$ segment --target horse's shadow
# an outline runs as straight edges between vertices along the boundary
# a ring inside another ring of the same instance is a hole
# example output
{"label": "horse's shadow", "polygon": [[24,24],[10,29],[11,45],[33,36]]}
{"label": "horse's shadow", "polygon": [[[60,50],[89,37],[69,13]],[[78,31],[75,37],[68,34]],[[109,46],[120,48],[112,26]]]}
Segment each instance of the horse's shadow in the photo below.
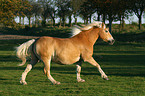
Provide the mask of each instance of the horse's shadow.
{"label": "horse's shadow", "polygon": [[[145,57],[145,55],[114,55],[102,55],[102,58],[98,58],[98,56],[96,55],[94,55],[95,60],[100,64],[105,73],[109,76],[139,76],[144,77],[145,75],[145,73],[144,68],[145,70],[144,60],[141,59],[144,57]],[[60,65],[53,63],[51,65],[51,73],[69,74],[76,74],[76,68],[75,64],[71,65]],[[100,73],[98,72],[96,67],[89,65],[87,64],[89,63],[83,63],[82,66],[82,70],[81,75],[100,75]],[[0,70],[20,70],[24,71],[26,67],[27,64],[23,65],[25,66],[18,67],[17,65],[11,67],[10,65],[8,66],[4,66],[0,67]],[[12,61],[16,62],[16,60],[15,56],[10,56],[12,57],[7,56],[3,56],[3,58],[1,58],[1,60],[6,59],[2,62],[7,62]],[[43,71],[44,66],[37,65],[39,66],[33,66],[35,67],[31,70],[38,71],[36,70],[41,70]],[[137,61],[138,59],[136,58],[139,58],[139,61]],[[127,53],[125,52],[123,52],[123,53]],[[128,54],[130,54],[129,51]],[[110,53],[109,51],[108,53]],[[122,54],[122,51],[121,53]]]}
{"label": "horse's shadow", "polygon": [[[106,67],[101,69],[104,69],[105,73],[109,76],[124,76],[128,77],[137,76],[143,77],[145,76],[145,72],[140,71],[139,67],[130,68],[128,67],[114,67],[116,68],[112,67]],[[58,65],[58,67],[54,66],[56,67],[53,66],[51,69],[51,73],[55,73],[66,74],[76,74],[76,67],[70,68],[63,68],[64,66],[60,68]],[[81,75],[100,75],[100,74],[97,70],[97,68],[96,68],[92,66],[93,67],[82,67],[82,70]],[[0,67],[0,70],[20,70],[22,71],[26,68],[24,67]],[[43,67],[34,67],[32,70],[34,71],[41,70],[43,71]],[[135,69],[137,68],[138,70]],[[131,71],[128,71],[129,70]],[[135,70],[137,71],[134,71]]]}

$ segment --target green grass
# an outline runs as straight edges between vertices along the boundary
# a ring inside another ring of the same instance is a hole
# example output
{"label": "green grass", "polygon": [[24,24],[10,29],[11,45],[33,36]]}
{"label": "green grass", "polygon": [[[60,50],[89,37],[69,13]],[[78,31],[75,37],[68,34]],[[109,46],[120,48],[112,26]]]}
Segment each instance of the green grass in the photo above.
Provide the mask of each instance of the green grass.
{"label": "green grass", "polygon": [[15,47],[27,40],[20,40],[22,41],[14,40],[3,40],[1,41],[0,42],[0,96],[5,96],[9,95],[12,96],[30,96],[28,95],[35,96],[63,96],[67,95],[71,96],[73,95],[82,96],[86,96],[90,95],[95,96],[144,96],[145,94],[145,59],[145,42],[118,42],[118,41],[112,46],[109,45],[105,43],[99,42],[95,44],[94,49],[94,57],[96,61],[100,64],[102,68],[109,77],[109,81],[107,81],[103,80],[100,76],[100,74],[95,67],[87,63],[83,63],[82,68],[81,77],[87,81],[84,83],[77,83],[76,78],[76,74],[75,72],[76,68],[75,64],[71,65],[60,65],[53,63],[52,62],[51,69],[51,73],[52,75],[56,80],[61,82],[61,85],[52,85],[45,75],[43,73],[43,66],[42,62],[40,62],[32,69],[28,75],[26,80],[28,84],[28,85],[24,86],[19,83],[19,81],[20,77],[26,66],[27,65],[25,65],[21,67],[16,66],[21,62],[15,57],[14,47]]}
{"label": "green grass", "polygon": [[[22,61],[19,61],[15,55],[14,48],[15,47],[28,40],[1,40],[0,43],[0,96],[29,96],[63,96],[67,95],[72,96],[72,95],[77,96],[116,96],[145,96],[145,38],[145,30],[138,31],[136,27],[127,25],[124,31],[120,32],[116,31],[112,32],[113,36],[116,40],[115,45],[111,46],[101,41],[97,41],[94,47],[94,56],[95,60],[99,63],[104,71],[109,77],[109,81],[106,81],[101,78],[99,73],[95,67],[87,63],[83,63],[82,68],[81,77],[87,81],[84,83],[78,83],[76,80],[76,64],[70,65],[59,65],[55,63],[51,63],[51,74],[56,80],[61,82],[61,85],[52,85],[43,72],[43,64],[44,63],[40,62],[31,70],[26,79],[28,85],[24,86],[19,83],[19,80],[23,71],[24,71],[27,64],[20,67],[16,66]],[[70,29],[66,28],[65,29],[61,28],[37,28],[23,29],[17,30],[9,28],[0,29],[0,33],[6,34],[10,34],[44,36],[62,37],[63,38],[68,37]],[[117,30],[118,26],[114,24],[114,29]]]}

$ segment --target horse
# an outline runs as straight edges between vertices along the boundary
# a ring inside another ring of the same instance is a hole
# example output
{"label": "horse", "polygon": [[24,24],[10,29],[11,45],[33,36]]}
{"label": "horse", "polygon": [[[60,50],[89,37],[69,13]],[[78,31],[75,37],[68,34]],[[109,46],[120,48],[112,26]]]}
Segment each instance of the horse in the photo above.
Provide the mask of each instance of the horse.
{"label": "horse", "polygon": [[96,62],[92,56],[93,54],[93,47],[96,41],[99,37],[106,42],[108,42],[112,46],[115,41],[114,39],[106,27],[104,23],[100,22],[94,22],[92,23],[87,25],[83,27],[77,26],[73,27],[72,30],[72,36],[68,38],[60,38],[44,36],[37,39],[33,39],[26,42],[17,47],[16,50],[17,57],[21,59],[24,62],[20,65],[24,65],[27,56],[31,56],[31,59],[30,64],[27,65],[26,68],[22,74],[20,81],[21,84],[26,85],[27,85],[27,82],[25,80],[28,73],[40,59],[44,64],[44,72],[45,72],[47,77],[51,82],[53,84],[59,84],[61,83],[57,81],[51,76],[50,71],[50,65],[51,61],[54,62],[61,64],[67,65],[68,64],[73,64],[77,62],[76,67],[77,82],[85,82],[85,80],[81,78],[81,76],[80,75],[82,62],[87,62],[94,66],[98,68],[98,70],[100,73],[102,78],[106,80],[109,80],[108,77],[101,68],[99,64]]}

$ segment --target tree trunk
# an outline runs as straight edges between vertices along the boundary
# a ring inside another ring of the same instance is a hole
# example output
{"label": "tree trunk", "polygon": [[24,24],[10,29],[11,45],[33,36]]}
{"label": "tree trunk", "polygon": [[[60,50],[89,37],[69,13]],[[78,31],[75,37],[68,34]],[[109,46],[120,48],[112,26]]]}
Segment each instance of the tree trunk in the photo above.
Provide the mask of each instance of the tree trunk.
{"label": "tree trunk", "polygon": [[103,17],[103,21],[105,25],[106,16],[104,12]]}
{"label": "tree trunk", "polygon": [[53,26],[54,28],[55,26],[55,18],[52,18]]}
{"label": "tree trunk", "polygon": [[19,16],[19,22],[21,25],[21,16]]}
{"label": "tree trunk", "polygon": [[60,16],[60,23],[59,27],[61,27],[61,23],[62,21]]}
{"label": "tree trunk", "polygon": [[35,19],[34,24],[36,28],[37,26],[37,16],[35,14]]}
{"label": "tree trunk", "polygon": [[69,16],[69,27],[73,26],[72,25],[71,20],[72,22],[71,15],[69,15]]}
{"label": "tree trunk", "polygon": [[47,18],[43,17],[42,24],[43,27],[47,26],[46,25],[46,19]]}
{"label": "tree trunk", "polygon": [[109,31],[111,34],[112,30],[112,21],[113,21],[111,17],[109,20]]}
{"label": "tree trunk", "polygon": [[88,18],[86,17],[84,17],[84,24],[88,24]]}
{"label": "tree trunk", "polygon": [[122,21],[120,17],[120,19],[119,29],[119,33],[121,31]]}
{"label": "tree trunk", "polygon": [[65,26],[65,17],[62,18],[63,26],[64,28]]}
{"label": "tree trunk", "polygon": [[30,16],[28,17],[29,23],[29,27],[31,27],[31,17]]}
{"label": "tree trunk", "polygon": [[24,18],[23,16],[22,25],[24,25],[24,20],[25,16]]}
{"label": "tree trunk", "polygon": [[100,21],[100,14],[98,14],[97,20]]}
{"label": "tree trunk", "polygon": [[86,24],[86,20],[84,18],[84,24]]}
{"label": "tree trunk", "polygon": [[88,17],[86,17],[86,24],[88,24]]}
{"label": "tree trunk", "polygon": [[122,30],[124,30],[125,22],[123,16],[122,19]]}
{"label": "tree trunk", "polygon": [[139,30],[143,29],[141,27],[141,15],[138,16],[139,20]]}
{"label": "tree trunk", "polygon": [[92,18],[91,14],[89,17],[90,22],[91,24],[91,16]]}
{"label": "tree trunk", "polygon": [[75,25],[77,25],[77,18],[75,16]]}

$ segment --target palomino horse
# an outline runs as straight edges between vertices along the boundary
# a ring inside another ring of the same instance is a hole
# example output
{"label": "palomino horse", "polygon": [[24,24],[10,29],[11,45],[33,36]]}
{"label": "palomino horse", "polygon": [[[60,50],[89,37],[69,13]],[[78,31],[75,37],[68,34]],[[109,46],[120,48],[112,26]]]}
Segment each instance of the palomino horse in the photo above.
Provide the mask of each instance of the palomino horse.
{"label": "palomino horse", "polygon": [[95,23],[92,23],[83,27],[84,28],[76,26],[73,31],[73,36],[69,38],[61,39],[63,38],[57,38],[44,36],[34,40],[34,39],[27,41],[29,42],[24,43],[18,47],[17,48],[17,56],[23,61],[23,65],[26,61],[26,58],[29,52],[31,56],[31,59],[30,64],[28,64],[25,70],[22,74],[22,76],[20,82],[20,83],[25,85],[27,84],[25,80],[27,74],[38,61],[41,60],[44,64],[44,68],[47,76],[50,81],[54,84],[59,84],[61,83],[57,81],[51,76],[50,71],[50,66],[51,60],[62,64],[72,64],[76,62],[78,62],[76,71],[77,73],[77,81],[80,82],[85,82],[85,80],[81,79],[80,74],[82,61],[87,62],[88,62],[93,65],[96,66],[101,74],[101,77],[106,80],[108,80],[108,78],[106,74],[103,71],[100,66],[94,59],[92,56],[93,54],[93,47],[95,43],[98,38],[99,37],[105,41],[112,45],[114,42],[115,41],[110,33],[106,28],[104,23],[97,22],[93,22]]}

